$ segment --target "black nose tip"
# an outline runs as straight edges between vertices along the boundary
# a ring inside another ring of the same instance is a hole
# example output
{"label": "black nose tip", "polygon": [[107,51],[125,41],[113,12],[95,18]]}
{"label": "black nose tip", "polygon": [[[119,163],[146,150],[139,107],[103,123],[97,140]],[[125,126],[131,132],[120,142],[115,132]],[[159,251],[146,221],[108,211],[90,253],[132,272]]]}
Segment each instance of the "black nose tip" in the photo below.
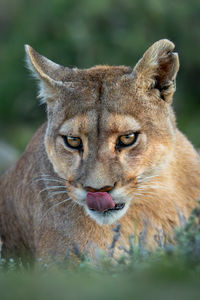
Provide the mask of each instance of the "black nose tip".
{"label": "black nose tip", "polygon": [[83,188],[85,189],[85,190],[89,192],[107,192],[113,189],[113,186],[105,186],[99,189],[94,188],[89,186],[87,186]]}

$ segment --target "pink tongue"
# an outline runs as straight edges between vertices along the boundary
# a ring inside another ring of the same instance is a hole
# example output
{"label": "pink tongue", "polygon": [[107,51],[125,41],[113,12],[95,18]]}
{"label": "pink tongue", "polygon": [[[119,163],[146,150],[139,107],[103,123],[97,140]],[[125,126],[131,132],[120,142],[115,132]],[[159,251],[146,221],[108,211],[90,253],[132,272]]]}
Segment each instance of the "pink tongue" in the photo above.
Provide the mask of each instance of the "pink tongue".
{"label": "pink tongue", "polygon": [[97,211],[102,212],[114,207],[115,205],[113,200],[111,196],[106,192],[88,192],[86,199],[86,201],[88,208],[93,209]]}

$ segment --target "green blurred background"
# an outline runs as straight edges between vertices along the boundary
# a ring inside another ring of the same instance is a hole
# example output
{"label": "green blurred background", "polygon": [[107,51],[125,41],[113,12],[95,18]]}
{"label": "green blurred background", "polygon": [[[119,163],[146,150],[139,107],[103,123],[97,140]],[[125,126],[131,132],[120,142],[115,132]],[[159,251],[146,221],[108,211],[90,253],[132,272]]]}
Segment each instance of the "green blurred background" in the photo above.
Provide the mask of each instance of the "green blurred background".
{"label": "green blurred background", "polygon": [[[80,68],[92,66],[96,64],[105,64],[118,65],[122,64],[134,66],[137,61],[152,43],[162,38],[167,38],[173,41],[179,54],[181,66],[177,80],[177,91],[175,95],[174,107],[176,111],[178,127],[185,133],[196,147],[200,147],[200,132],[199,128],[200,120],[200,86],[199,82],[200,76],[200,38],[199,31],[200,19],[199,14],[200,4],[199,0],[184,1],[180,0],[85,0],[81,1],[71,0],[0,0],[0,148],[4,150],[4,155],[10,151],[10,155],[15,158],[24,150],[25,146],[36,129],[46,119],[45,112],[45,107],[40,107],[39,102],[36,98],[37,92],[36,85],[25,66],[24,57],[24,44],[29,44],[42,54],[56,62],[71,67],[76,66]],[[0,157],[0,168],[5,159]]]}

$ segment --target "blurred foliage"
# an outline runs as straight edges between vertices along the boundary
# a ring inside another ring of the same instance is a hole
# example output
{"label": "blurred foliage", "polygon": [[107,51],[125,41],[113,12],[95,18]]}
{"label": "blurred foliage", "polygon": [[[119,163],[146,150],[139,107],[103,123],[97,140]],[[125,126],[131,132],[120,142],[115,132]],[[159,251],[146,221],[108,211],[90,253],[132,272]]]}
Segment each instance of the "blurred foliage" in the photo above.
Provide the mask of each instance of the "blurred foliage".
{"label": "blurred foliage", "polygon": [[[62,262],[51,262],[47,264],[43,260],[39,259],[33,269],[27,264],[26,269],[20,260],[18,264],[12,259],[8,260],[0,259],[0,281],[1,299],[6,300],[16,299],[14,300],[41,299],[45,300],[62,299],[80,299],[84,300],[115,299],[147,299],[151,300],[160,299],[174,299],[178,300],[199,299],[200,286],[200,206],[199,204],[189,218],[188,222],[184,221],[184,225],[175,232],[176,245],[167,245],[163,247],[162,243],[158,243],[158,249],[153,252],[148,251],[140,242],[138,247],[130,242],[130,248],[122,253],[120,258],[114,259],[112,250],[113,244],[108,248],[108,252],[98,251],[96,257],[95,263],[90,261],[85,255],[80,256],[77,250],[74,252],[80,260],[80,262],[69,263],[68,259]],[[114,233],[114,238],[120,230],[118,224]]]}
{"label": "blurred foliage", "polygon": [[0,137],[22,150],[34,131],[46,118],[44,110],[38,104],[36,100],[36,86],[29,72],[25,69],[23,45],[27,43],[33,46],[37,51],[58,63],[69,66],[88,67],[96,64],[127,65],[134,66],[137,61],[152,43],[162,38],[167,38],[173,41],[180,56],[181,68],[178,75],[177,90],[174,103],[179,127],[196,146],[200,146],[199,122],[200,110],[199,94],[200,90],[199,80],[200,76],[200,51],[199,28],[200,24],[199,11],[200,5],[199,0],[184,1],[180,0],[87,0],[80,1],[73,0],[1,0],[0,5],[0,125]]}

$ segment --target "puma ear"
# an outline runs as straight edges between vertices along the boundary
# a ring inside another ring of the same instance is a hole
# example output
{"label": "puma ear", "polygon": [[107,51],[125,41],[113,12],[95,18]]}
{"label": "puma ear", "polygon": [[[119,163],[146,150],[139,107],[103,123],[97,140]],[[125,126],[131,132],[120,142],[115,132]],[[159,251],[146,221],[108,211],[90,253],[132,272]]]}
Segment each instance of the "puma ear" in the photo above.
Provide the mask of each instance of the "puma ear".
{"label": "puma ear", "polygon": [[176,87],[175,81],[176,77],[179,67],[179,63],[178,54],[173,52],[175,45],[170,41],[166,39],[158,41],[151,46],[145,53],[142,58],[137,64],[134,69],[134,74],[135,72],[137,78],[146,82],[148,89],[155,89],[159,91],[160,98],[167,102],[171,102],[173,94],[174,94]]}
{"label": "puma ear", "polygon": [[63,67],[55,63],[43,56],[36,52],[31,46],[27,45],[25,45],[26,57],[26,59],[28,67],[36,78],[39,79],[39,92],[38,97],[41,98],[41,102],[43,103],[49,101],[47,102],[52,102],[55,95],[56,89],[58,87],[64,84],[63,83],[60,79],[60,75],[59,74]]}

